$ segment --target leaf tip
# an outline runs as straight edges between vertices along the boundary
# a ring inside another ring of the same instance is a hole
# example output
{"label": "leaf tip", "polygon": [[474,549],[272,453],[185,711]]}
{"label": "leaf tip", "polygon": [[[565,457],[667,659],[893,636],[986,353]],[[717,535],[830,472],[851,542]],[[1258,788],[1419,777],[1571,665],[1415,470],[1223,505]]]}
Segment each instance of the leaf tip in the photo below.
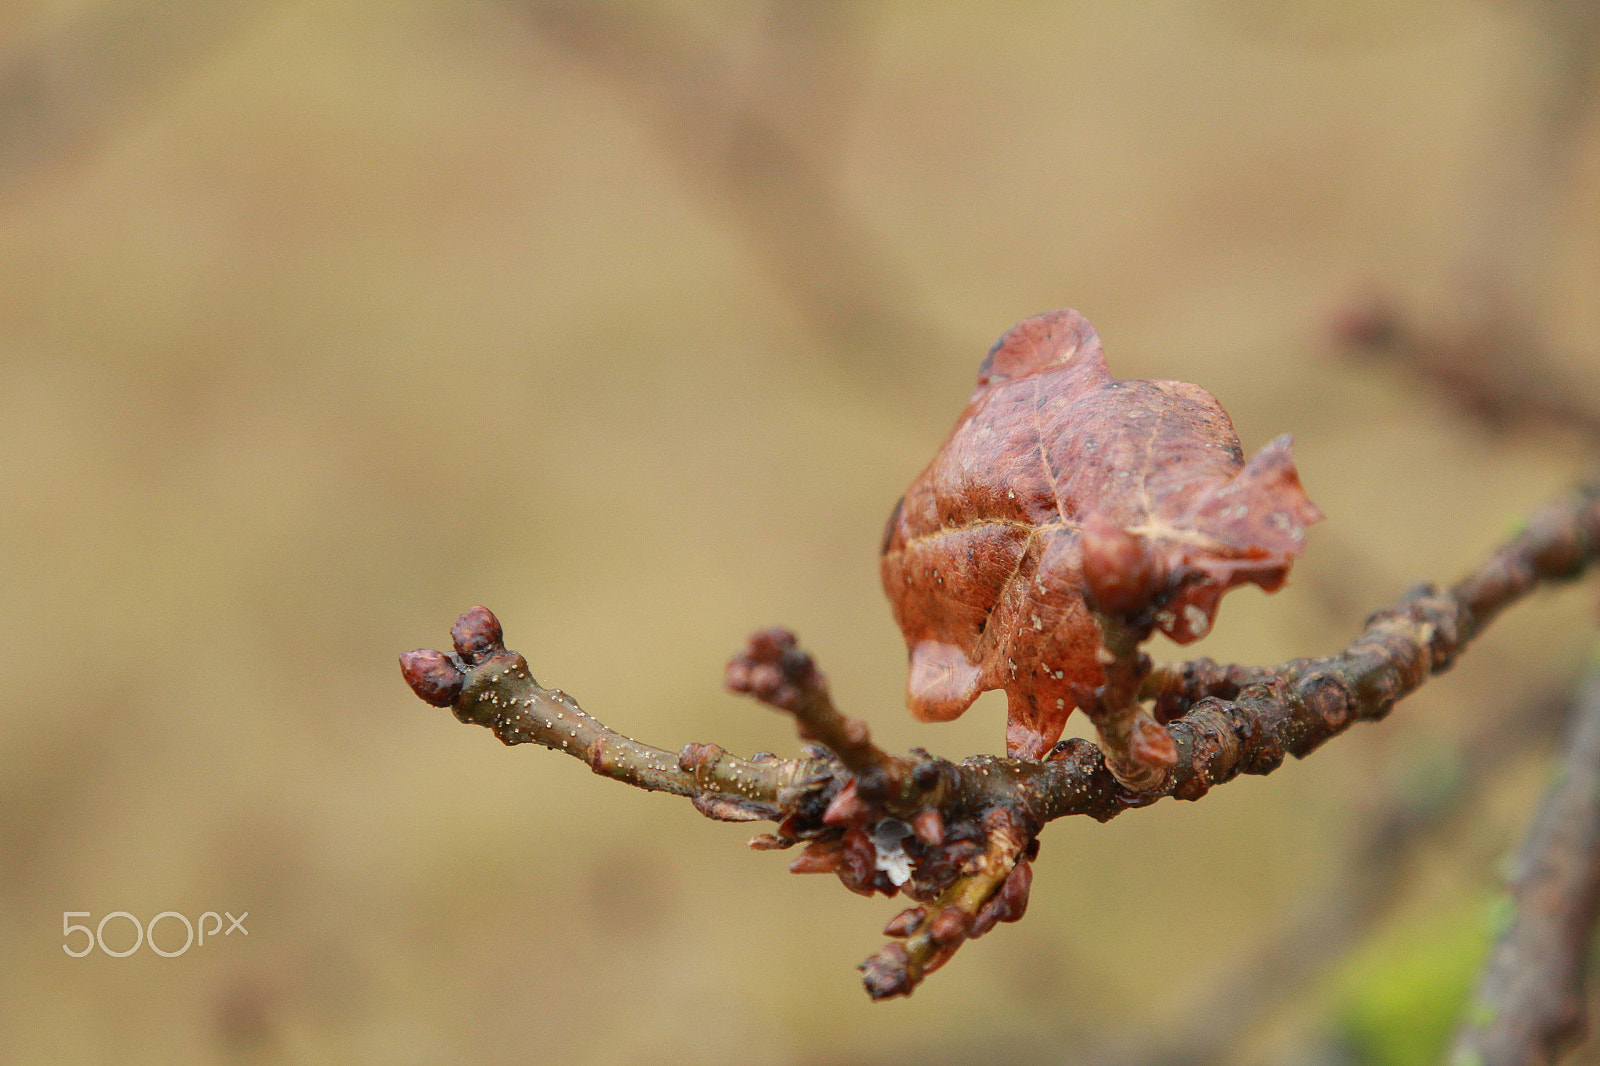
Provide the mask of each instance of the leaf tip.
{"label": "leaf tip", "polygon": [[991,349],[979,369],[978,386],[984,387],[996,381],[1015,379],[1049,366],[1065,364],[1077,360],[1083,364],[1104,367],[1104,358],[1096,331],[1080,313],[1071,309],[1059,309],[1031,317],[1016,325],[999,339]]}

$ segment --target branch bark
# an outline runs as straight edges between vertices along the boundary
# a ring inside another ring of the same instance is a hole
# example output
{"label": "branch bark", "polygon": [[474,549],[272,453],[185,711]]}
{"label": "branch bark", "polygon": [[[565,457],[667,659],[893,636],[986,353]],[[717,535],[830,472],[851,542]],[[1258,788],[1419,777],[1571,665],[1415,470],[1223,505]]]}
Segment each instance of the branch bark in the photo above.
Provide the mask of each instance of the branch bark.
{"label": "branch bark", "polygon": [[1537,698],[1520,699],[1487,715],[1482,725],[1455,753],[1452,772],[1441,790],[1428,789],[1423,796],[1401,790],[1378,801],[1333,877],[1317,886],[1292,914],[1257,937],[1256,946],[1205,986],[1201,996],[1166,1033],[1140,1040],[1118,1039],[1085,1056],[1085,1066],[1201,1066],[1224,1062],[1242,1033],[1255,1032],[1337,962],[1391,909],[1407,876],[1414,870],[1419,847],[1464,820],[1486,783],[1511,762],[1535,747],[1552,747],[1573,702],[1566,689]]}
{"label": "branch bark", "polygon": [[418,651],[401,656],[402,673],[421,699],[451,708],[460,721],[487,726],[506,744],[535,742],[583,760],[597,773],[646,789],[688,796],[702,813],[719,820],[778,822],[776,831],[750,841],[758,849],[806,846],[790,868],[797,872],[832,872],[859,894],[908,895],[917,902],[885,930],[896,940],[862,966],[873,998],[907,994],[964,942],[1025,911],[1039,829],[1055,818],[1081,814],[1104,820],[1168,796],[1192,800],[1242,773],[1269,774],[1290,754],[1301,758],[1357,721],[1380,718],[1431,675],[1444,671],[1500,611],[1542,583],[1575,578],[1600,557],[1600,480],[1542,508],[1519,534],[1448,591],[1420,585],[1393,607],[1379,611],[1350,645],[1333,656],[1292,660],[1271,668],[1220,666],[1205,659],[1152,671],[1138,690],[1169,728],[1177,760],[1139,789],[1116,779],[1098,747],[1078,737],[1061,743],[1042,762],[978,755],[956,764],[919,750],[906,757],[887,754],[872,744],[866,726],[837,712],[820,671],[785,630],[759,632],[729,666],[729,685],[795,717],[802,738],[812,741],[803,757],[740,759],[713,745],[690,744],[675,756],[612,731],[559,691],[539,685],[522,656],[505,648],[499,624],[486,608],[473,608],[452,629],[454,652]]}
{"label": "branch bark", "polygon": [[1130,805],[1144,805],[1168,794],[1191,800],[1240,774],[1266,774],[1277,768],[1287,754],[1302,758],[1358,720],[1380,719],[1430,676],[1449,669],[1466,646],[1505,608],[1543,582],[1575,578],[1600,555],[1600,481],[1593,481],[1567,497],[1545,506],[1528,521],[1527,528],[1444,593],[1427,584],[1415,588],[1397,605],[1372,615],[1364,632],[1333,657],[1295,659],[1269,669],[1219,665],[1204,659],[1155,671],[1142,690],[1156,700],[1157,716],[1166,720],[1179,752],[1176,766],[1157,787],[1136,793],[1108,787],[1096,777],[1105,767],[1097,748],[1083,740],[1064,742],[1047,762],[1028,764],[1022,773],[1043,821],[1076,813],[1106,819]]}

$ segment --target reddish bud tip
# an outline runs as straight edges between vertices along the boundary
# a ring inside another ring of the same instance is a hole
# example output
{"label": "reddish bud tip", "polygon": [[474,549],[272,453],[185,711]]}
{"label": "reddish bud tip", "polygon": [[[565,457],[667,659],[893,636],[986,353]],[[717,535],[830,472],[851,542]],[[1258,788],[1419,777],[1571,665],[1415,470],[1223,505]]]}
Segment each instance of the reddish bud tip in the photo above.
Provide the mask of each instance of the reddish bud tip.
{"label": "reddish bud tip", "polygon": [[790,863],[789,870],[796,874],[813,873],[832,873],[839,869],[841,864],[841,850],[838,841],[827,841],[817,840],[809,843]]}
{"label": "reddish bud tip", "polygon": [[1130,756],[1137,764],[1154,769],[1165,770],[1176,765],[1178,758],[1176,746],[1169,730],[1149,717],[1141,715],[1134,725],[1129,746]]}
{"label": "reddish bud tip", "polygon": [[974,920],[973,915],[957,906],[942,908],[933,918],[929,928],[930,935],[934,941],[942,945],[956,944],[966,939],[973,928]]}
{"label": "reddish bud tip", "polygon": [[902,943],[890,943],[859,967],[863,974],[863,983],[870,997],[875,1000],[909,994],[914,986],[907,971],[908,954]]}
{"label": "reddish bud tip", "polygon": [[825,682],[808,653],[799,647],[794,633],[780,626],[753,633],[745,649],[733,657],[728,664],[725,679],[727,690],[749,695],[772,706],[792,711],[807,694],[822,690]]}
{"label": "reddish bud tip", "polygon": [[822,822],[828,825],[843,825],[863,821],[871,812],[858,795],[857,782],[851,779],[839,792],[830,803],[823,815]]}
{"label": "reddish bud tip", "polygon": [[910,936],[922,921],[926,913],[926,907],[916,906],[901,912],[892,919],[886,926],[884,930],[885,935],[894,938],[904,938]]}
{"label": "reddish bud tip", "polygon": [[698,778],[710,773],[725,753],[724,749],[715,744],[704,744],[692,742],[682,748],[678,756],[678,766],[684,772],[694,775]]}
{"label": "reddish bud tip", "polygon": [[415,694],[424,701],[438,707],[451,707],[459,696],[463,686],[464,676],[444,654],[435,650],[417,650],[401,654],[399,661],[403,676]]}
{"label": "reddish bud tip", "polygon": [[941,945],[925,961],[922,968],[922,977],[926,977],[937,971],[953,957],[960,945],[958,944]]}
{"label": "reddish bud tip", "polygon": [[846,831],[839,848],[839,865],[836,873],[845,887],[856,893],[869,896],[873,894],[877,881],[877,852],[871,839],[862,829],[852,828]]}
{"label": "reddish bud tip", "polygon": [[1032,877],[1031,864],[1025,859],[1019,861],[1008,876],[1001,889],[1000,896],[1004,900],[1006,913],[1001,920],[1013,922],[1020,920],[1026,913],[1031,887]]}
{"label": "reddish bud tip", "polygon": [[911,825],[914,833],[919,840],[932,847],[938,847],[944,843],[944,820],[941,812],[936,808],[929,807],[918,811],[912,820]]}
{"label": "reddish bud tip", "polygon": [[1098,514],[1090,517],[1084,526],[1082,536],[1082,569],[1086,593],[1091,605],[1102,613],[1125,616],[1131,615],[1145,607],[1160,590],[1162,579],[1141,538]]}
{"label": "reddish bud tip", "polygon": [[749,639],[748,653],[754,658],[760,660],[775,660],[797,645],[797,639],[794,633],[786,628],[779,626],[756,632]]}
{"label": "reddish bud tip", "polygon": [[497,653],[504,651],[502,627],[493,613],[483,606],[475,606],[459,617],[451,631],[455,650],[468,665],[478,665]]}

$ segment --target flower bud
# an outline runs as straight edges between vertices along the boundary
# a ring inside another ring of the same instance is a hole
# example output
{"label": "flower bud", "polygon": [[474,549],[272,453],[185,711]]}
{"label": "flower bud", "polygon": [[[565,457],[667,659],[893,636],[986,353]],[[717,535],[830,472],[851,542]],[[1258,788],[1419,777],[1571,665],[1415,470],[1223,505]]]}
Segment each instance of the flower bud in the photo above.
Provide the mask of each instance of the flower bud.
{"label": "flower bud", "polygon": [[430,705],[441,707],[451,707],[460,695],[464,682],[464,676],[444,654],[435,650],[417,650],[401,654],[399,661],[404,678],[415,694]]}
{"label": "flower bud", "polygon": [[816,840],[811,842],[790,863],[789,868],[792,873],[830,873],[838,871],[841,864],[841,847],[837,840]]}
{"label": "flower bud", "polygon": [[902,944],[895,942],[889,944],[859,966],[863,976],[863,982],[870,997],[877,1000],[910,993],[914,984],[907,971],[908,953]]}
{"label": "flower bud", "polygon": [[502,628],[498,620],[485,606],[475,606],[458,618],[451,631],[455,649],[462,659],[470,665],[478,665],[504,649]]}
{"label": "flower bud", "polygon": [[937,808],[929,807],[918,811],[911,821],[913,831],[917,838],[925,844],[934,847],[942,845],[944,841],[944,822],[942,814]]}
{"label": "flower bud", "polygon": [[1020,920],[1026,912],[1031,888],[1032,876],[1031,863],[1023,858],[1015,865],[1001,888],[1000,896],[1004,900],[1006,913],[1002,920],[1012,922]]}
{"label": "flower bud", "polygon": [[926,914],[926,906],[916,906],[903,911],[897,915],[885,926],[884,935],[895,938],[904,938],[910,936],[921,923]]}

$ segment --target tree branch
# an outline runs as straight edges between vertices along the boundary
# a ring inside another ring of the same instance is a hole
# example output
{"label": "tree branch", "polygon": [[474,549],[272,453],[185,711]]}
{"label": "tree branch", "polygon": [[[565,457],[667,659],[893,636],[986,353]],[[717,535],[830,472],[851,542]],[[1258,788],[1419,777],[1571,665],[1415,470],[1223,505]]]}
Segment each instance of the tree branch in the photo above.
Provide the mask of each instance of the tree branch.
{"label": "tree branch", "polygon": [[[1550,350],[1517,320],[1504,321],[1469,315],[1455,332],[1427,331],[1406,316],[1385,294],[1374,292],[1355,296],[1336,315],[1330,327],[1336,341],[1355,352],[1394,363],[1426,382],[1434,391],[1481,424],[1497,432],[1532,423],[1567,427],[1600,442],[1600,414],[1585,395],[1584,385],[1558,372]],[[1501,354],[1508,350],[1518,350],[1522,357],[1509,367]]]}
{"label": "tree branch", "polygon": [[1550,745],[1573,701],[1566,690],[1517,700],[1488,714],[1471,736],[1454,751],[1447,781],[1423,790],[1400,790],[1377,801],[1335,872],[1273,929],[1256,937],[1256,946],[1206,985],[1200,998],[1168,1032],[1136,1042],[1120,1039],[1084,1056],[1086,1066],[1201,1066],[1223,1061],[1242,1033],[1254,1032],[1340,959],[1395,904],[1406,876],[1413,870],[1420,846],[1461,821],[1488,780],[1532,747]]}
{"label": "tree branch", "polygon": [[897,939],[861,967],[873,998],[907,994],[964,942],[1025,911],[1038,831],[1053,818],[1085,814],[1103,821],[1166,796],[1192,800],[1242,773],[1269,774],[1289,755],[1302,757],[1358,720],[1381,718],[1403,697],[1448,666],[1498,612],[1543,582],[1574,578],[1600,556],[1600,481],[1542,508],[1520,533],[1449,591],[1419,586],[1394,607],[1376,613],[1349,647],[1333,656],[1292,660],[1273,668],[1221,667],[1206,660],[1152,671],[1139,687],[1169,731],[1177,756],[1140,789],[1116,780],[1098,747],[1083,738],[1064,741],[1041,762],[978,755],[956,764],[919,750],[908,757],[888,755],[871,744],[866,726],[836,711],[823,676],[786,630],[759,632],[729,666],[728,684],[794,716],[801,738],[816,742],[803,757],[739,759],[712,745],[689,744],[676,756],[618,734],[587,714],[566,694],[538,685],[522,656],[505,648],[499,624],[486,608],[473,608],[452,629],[454,652],[418,651],[401,656],[402,673],[421,699],[451,708],[460,721],[487,726],[506,744],[535,742],[581,759],[597,773],[646,789],[686,796],[708,817],[724,820],[773,820],[778,828],[751,841],[759,849],[806,845],[791,870],[835,873],[848,888],[863,894],[904,892],[919,903],[891,921],[887,934]]}
{"label": "tree branch", "polygon": [[256,0],[190,1],[155,5],[100,4],[79,5],[74,17],[21,50],[0,57],[0,206],[10,206],[17,194],[52,178],[64,159],[72,159],[138,111],[144,100],[222,41],[265,5]]}
{"label": "tree branch", "polygon": [[1491,954],[1456,1045],[1452,1063],[1550,1064],[1581,1038],[1585,1030],[1583,987],[1588,950],[1600,900],[1600,670],[1587,677],[1578,695],[1559,776],[1546,795],[1517,860],[1511,893],[1514,916]]}
{"label": "tree branch", "polygon": [[773,7],[756,60],[746,72],[695,31],[687,20],[666,17],[642,5],[570,0],[523,0],[518,6],[541,36],[608,82],[748,247],[837,359],[836,370],[875,391],[892,387],[898,400],[923,377],[914,372],[926,352],[950,347],[907,290],[904,272],[899,271],[838,183],[834,170],[836,127],[852,102],[859,63],[851,45],[865,9],[843,4],[787,1]]}
{"label": "tree branch", "polygon": [[1418,322],[1381,289],[1355,297],[1333,318],[1332,333],[1343,345],[1403,366],[1482,424],[1497,430],[1536,421],[1574,428],[1593,441],[1600,440],[1600,413],[1581,383],[1558,371],[1546,320],[1551,309],[1539,294],[1558,291],[1550,285],[1551,264],[1560,262],[1554,239],[1563,224],[1563,197],[1581,153],[1584,130],[1600,100],[1593,91],[1600,80],[1600,10],[1588,0],[1539,0],[1514,6],[1526,29],[1528,50],[1500,93],[1516,103],[1502,120],[1489,123],[1480,145],[1483,164],[1475,168],[1477,204],[1465,213],[1460,262],[1455,269],[1456,320],[1442,328]]}

